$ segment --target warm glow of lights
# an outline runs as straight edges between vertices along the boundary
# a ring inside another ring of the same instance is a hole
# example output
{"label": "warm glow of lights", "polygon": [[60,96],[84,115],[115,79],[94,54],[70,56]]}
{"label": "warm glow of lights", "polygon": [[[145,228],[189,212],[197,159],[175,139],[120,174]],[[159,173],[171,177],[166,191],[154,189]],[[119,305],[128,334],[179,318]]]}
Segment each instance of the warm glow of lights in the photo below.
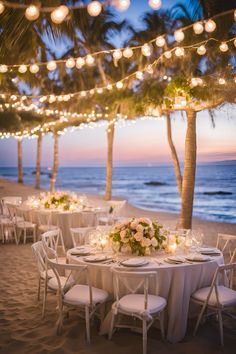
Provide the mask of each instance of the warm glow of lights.
{"label": "warm glow of lights", "polygon": [[212,20],[208,20],[205,24],[205,28],[206,32],[210,32],[209,33],[213,32],[216,28],[216,23]]}
{"label": "warm glow of lights", "polygon": [[165,53],[164,51],[164,56],[168,59],[169,59],[173,56],[172,55],[171,51],[166,51]]}
{"label": "warm glow of lights", "polygon": [[78,58],[77,58],[76,62],[76,66],[78,69],[82,68],[85,64],[85,59],[81,57],[80,57]]}
{"label": "warm glow of lights", "polygon": [[2,1],[0,1],[0,14],[2,14],[5,9],[5,7]]}
{"label": "warm glow of lights", "polygon": [[73,58],[69,58],[69,60],[68,58],[65,64],[67,68],[73,68],[75,65],[75,60]]}
{"label": "warm glow of lights", "polygon": [[226,84],[226,80],[222,78],[221,77],[218,81],[220,85],[225,85]]}
{"label": "warm glow of lights", "polygon": [[184,48],[178,47],[176,47],[175,52],[175,54],[177,57],[184,56]]}
{"label": "warm glow of lights", "polygon": [[101,13],[102,9],[102,6],[100,2],[98,1],[92,1],[92,2],[88,4],[87,9],[88,12],[90,16],[96,17],[97,16]]}
{"label": "warm glow of lights", "polygon": [[109,84],[105,87],[109,90],[113,90],[111,89],[113,88],[111,84]]}
{"label": "warm glow of lights", "polygon": [[197,22],[193,24],[193,29],[195,33],[196,34],[200,34],[204,31],[204,27],[202,23],[201,22]]}
{"label": "warm glow of lights", "polygon": [[229,48],[227,43],[226,42],[222,42],[219,47],[220,51],[224,52],[228,51]]}
{"label": "warm glow of lights", "polygon": [[103,93],[103,89],[102,88],[98,88],[97,91],[98,94],[102,94]]}
{"label": "warm glow of lights", "polygon": [[146,72],[150,73],[148,74],[153,74],[153,70],[152,65],[148,65],[146,69]]}
{"label": "warm glow of lights", "polygon": [[183,40],[185,36],[183,31],[181,30],[176,30],[174,33],[174,37],[177,42],[179,42],[183,41]]}
{"label": "warm glow of lights", "polygon": [[29,67],[30,72],[34,74],[38,72],[39,70],[39,66],[37,64],[34,64],[30,65],[30,69]]}
{"label": "warm glow of lights", "polygon": [[9,70],[8,69],[7,65],[3,64],[1,65],[0,66],[0,73],[5,73]]}
{"label": "warm glow of lights", "polygon": [[129,8],[130,4],[130,0],[113,0],[112,4],[115,8],[116,7],[117,10],[123,12],[121,11],[125,11]]}
{"label": "warm glow of lights", "polygon": [[114,51],[113,54],[113,58],[116,60],[118,60],[122,58],[122,51],[118,49]]}
{"label": "warm glow of lights", "polygon": [[149,0],[149,2],[148,2],[150,7],[155,10],[157,10],[161,7],[162,3],[161,0]]}
{"label": "warm glow of lights", "polygon": [[204,55],[206,52],[206,47],[204,45],[200,45],[202,46],[198,47],[197,52],[199,55]]}
{"label": "warm glow of lights", "polygon": [[27,71],[27,66],[25,65],[20,65],[18,69],[19,72],[23,74],[24,73]]}
{"label": "warm glow of lights", "polygon": [[49,61],[47,64],[47,69],[50,71],[54,71],[57,67],[57,66],[56,62],[52,60],[53,61]]}
{"label": "warm glow of lights", "polygon": [[62,5],[53,10],[51,14],[51,18],[54,23],[59,24],[63,22],[66,17],[69,13],[69,10],[67,6],[63,5]]}
{"label": "warm glow of lights", "polygon": [[26,9],[25,13],[25,17],[30,21],[33,21],[39,18],[40,12],[38,7],[34,5],[29,5]]}
{"label": "warm glow of lights", "polygon": [[158,36],[160,37],[157,37],[156,41],[156,45],[159,47],[163,47],[164,46],[166,42],[164,37],[162,36]]}
{"label": "warm glow of lights", "polygon": [[95,60],[93,56],[91,55],[87,55],[85,60],[87,65],[90,66],[92,66],[94,64]]}
{"label": "warm glow of lights", "polygon": [[236,38],[234,41],[234,45],[236,48]]}
{"label": "warm glow of lights", "polygon": [[133,50],[130,48],[125,48],[123,52],[123,56],[126,58],[131,58],[133,54]]}
{"label": "warm glow of lights", "polygon": [[139,71],[137,71],[136,74],[136,78],[139,80],[143,80],[143,72]]}
{"label": "warm glow of lights", "polygon": [[120,81],[116,83],[117,90],[118,89],[122,89],[123,87],[123,82]]}
{"label": "warm glow of lights", "polygon": [[151,56],[153,48],[152,48],[151,44],[149,44],[145,43],[141,48],[142,54],[147,57]]}

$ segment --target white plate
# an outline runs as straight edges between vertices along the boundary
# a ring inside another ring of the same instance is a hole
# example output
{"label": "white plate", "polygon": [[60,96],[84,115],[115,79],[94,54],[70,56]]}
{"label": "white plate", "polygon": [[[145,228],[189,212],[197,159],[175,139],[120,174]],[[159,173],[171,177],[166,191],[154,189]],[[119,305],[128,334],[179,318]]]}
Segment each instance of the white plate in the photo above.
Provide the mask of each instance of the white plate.
{"label": "white plate", "polygon": [[188,260],[194,262],[204,262],[211,261],[212,259],[212,258],[205,255],[199,254],[193,254],[191,255],[190,255],[186,257],[185,256],[186,260]]}
{"label": "white plate", "polygon": [[91,254],[92,253],[88,250],[78,250],[74,249],[70,254],[72,255],[76,255],[87,256]]}
{"label": "white plate", "polygon": [[90,262],[93,263],[107,261],[105,260],[110,259],[107,256],[103,255],[91,255],[93,256],[84,257],[84,261],[86,262]]}
{"label": "white plate", "polygon": [[137,267],[146,265],[150,262],[146,261],[148,260],[144,258],[131,258],[127,260],[124,260],[121,264],[128,267]]}

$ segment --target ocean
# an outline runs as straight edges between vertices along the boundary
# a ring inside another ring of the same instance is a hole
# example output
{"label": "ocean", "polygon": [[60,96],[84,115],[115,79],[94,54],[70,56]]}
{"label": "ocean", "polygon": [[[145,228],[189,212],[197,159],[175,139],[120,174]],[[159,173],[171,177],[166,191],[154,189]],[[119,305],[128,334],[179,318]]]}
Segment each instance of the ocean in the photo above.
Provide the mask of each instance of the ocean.
{"label": "ocean", "polygon": [[[115,167],[113,175],[113,195],[125,198],[132,204],[140,208],[158,211],[163,211],[177,213],[180,211],[180,200],[177,189],[173,167],[172,165],[165,166],[147,167]],[[227,162],[204,164],[198,164],[196,175],[196,182],[194,204],[194,216],[203,219],[221,222],[236,223],[236,161],[225,161]],[[61,190],[74,191],[81,193],[89,193],[104,194],[105,186],[105,168],[101,167],[60,167],[57,182],[57,189]],[[13,181],[17,181],[17,169],[13,167],[0,168],[0,177],[6,178]],[[24,183],[33,185],[35,177],[34,172],[36,168],[24,168]],[[42,188],[48,188],[50,180],[50,171],[46,168],[42,168],[41,184]]]}

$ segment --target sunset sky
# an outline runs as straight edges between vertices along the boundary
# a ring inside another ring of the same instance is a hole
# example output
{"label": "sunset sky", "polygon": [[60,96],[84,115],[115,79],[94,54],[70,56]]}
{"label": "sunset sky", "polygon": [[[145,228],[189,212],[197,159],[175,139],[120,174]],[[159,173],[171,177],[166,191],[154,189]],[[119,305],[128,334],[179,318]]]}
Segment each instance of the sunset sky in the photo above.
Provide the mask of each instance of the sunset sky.
{"label": "sunset sky", "polygon": [[[116,166],[131,165],[148,165],[171,162],[171,158],[166,136],[166,122],[164,118],[157,121],[138,121],[133,125],[117,129],[115,133],[114,154],[114,162]],[[236,116],[235,111],[226,108],[216,113],[215,120],[217,127],[213,128],[210,118],[207,112],[203,112],[198,115],[197,123],[198,139],[198,162],[214,161],[236,159]],[[106,158],[106,140],[105,127],[92,129],[76,130],[75,132],[66,134],[60,138],[59,149],[59,156],[60,166],[104,166]],[[16,141],[12,138],[7,140],[0,140],[0,166],[16,166],[17,162],[16,147]],[[184,118],[180,114],[176,114],[173,123],[173,136],[175,144],[181,160],[183,157],[186,123]],[[140,17],[146,11],[150,10],[147,4],[148,0],[135,0],[128,11],[121,15],[120,18],[128,18],[137,28],[140,23]],[[27,140],[23,142],[23,162],[24,166],[34,166],[36,155],[36,139],[32,140]],[[51,136],[45,136],[43,141],[42,166],[50,166],[52,162],[53,141]],[[178,2],[173,0],[162,0],[163,8],[169,8]],[[177,1],[188,5],[190,0]]]}

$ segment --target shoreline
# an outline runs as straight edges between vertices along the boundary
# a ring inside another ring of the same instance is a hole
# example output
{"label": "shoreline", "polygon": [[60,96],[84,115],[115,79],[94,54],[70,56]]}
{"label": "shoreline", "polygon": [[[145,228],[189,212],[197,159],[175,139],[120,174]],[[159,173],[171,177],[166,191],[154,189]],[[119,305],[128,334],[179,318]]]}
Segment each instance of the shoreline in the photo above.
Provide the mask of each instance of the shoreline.
{"label": "shoreline", "polygon": [[[236,224],[223,222],[203,220],[197,218],[193,218],[193,223],[192,228],[201,230],[204,234],[205,238],[204,239],[205,243],[211,245],[216,245],[217,234],[220,233],[231,234],[236,235]],[[169,212],[162,212],[142,209],[132,205],[127,202],[127,203],[124,209],[124,217],[148,217],[152,219],[157,219],[164,227],[175,228],[177,227],[179,215],[175,213]],[[0,178],[0,197],[9,196],[21,196],[25,200],[28,196],[32,195],[36,195],[45,190],[42,189],[37,190],[32,186],[10,181],[6,179]],[[101,195],[94,194],[90,193],[85,194],[95,203],[102,205],[104,205],[106,202]],[[114,199],[122,199],[120,198],[114,197]]]}

